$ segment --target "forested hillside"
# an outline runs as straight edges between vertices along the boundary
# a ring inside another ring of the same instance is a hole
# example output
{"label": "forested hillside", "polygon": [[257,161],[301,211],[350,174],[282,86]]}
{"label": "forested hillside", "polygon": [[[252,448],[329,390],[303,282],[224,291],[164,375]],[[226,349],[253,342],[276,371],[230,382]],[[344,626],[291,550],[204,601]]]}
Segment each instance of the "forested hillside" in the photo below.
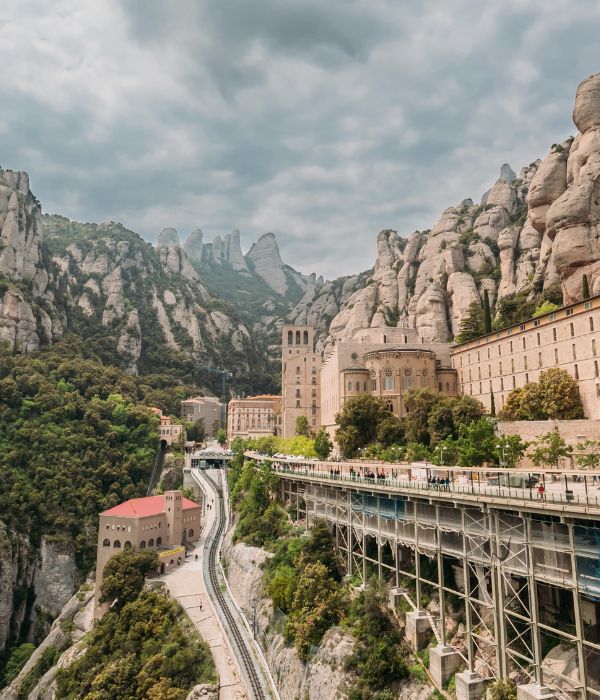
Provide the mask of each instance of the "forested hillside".
{"label": "forested hillside", "polygon": [[71,335],[47,349],[28,355],[15,355],[0,346],[0,514],[0,648],[27,639],[38,640],[43,637],[50,619],[56,615],[84,574],[92,568],[95,558],[98,513],[126,499],[145,494],[158,443],[157,418],[146,406],[155,404],[168,413],[175,413],[186,392],[185,387],[166,375],[152,375],[136,378],[102,362],[84,341]]}

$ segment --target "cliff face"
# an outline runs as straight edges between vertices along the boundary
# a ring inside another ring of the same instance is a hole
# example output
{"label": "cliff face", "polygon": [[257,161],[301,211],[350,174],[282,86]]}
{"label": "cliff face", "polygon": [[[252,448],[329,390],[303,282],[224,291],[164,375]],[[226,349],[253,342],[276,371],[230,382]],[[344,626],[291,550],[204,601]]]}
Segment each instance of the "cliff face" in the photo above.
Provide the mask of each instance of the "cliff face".
{"label": "cliff face", "polygon": [[39,548],[34,547],[26,535],[9,531],[0,521],[0,650],[4,649],[9,639],[24,638],[37,642],[44,638],[48,631],[50,623],[59,613],[78,585],[78,576],[72,547],[60,544],[43,537]]}
{"label": "cliff face", "polygon": [[565,304],[581,299],[584,274],[594,295],[600,291],[600,73],[582,82],[577,91],[573,116],[578,135],[552,147],[546,157],[522,168],[517,177],[508,165],[503,165],[498,179],[476,206],[469,198],[443,212],[431,230],[417,231],[405,239],[392,230],[384,230],[377,237],[375,267],[366,273],[325,285],[306,294],[290,315],[293,321],[313,323],[321,330],[322,344],[347,339],[358,329],[402,323],[416,329],[426,338],[436,341],[448,341],[456,335],[471,303],[481,301],[487,289],[492,305],[501,297],[521,292],[532,297],[560,286]]}
{"label": "cliff face", "polygon": [[223,364],[223,353],[227,354],[231,369],[247,376],[251,373],[252,361],[265,364],[264,351],[259,347],[234,308],[210,295],[183,248],[174,229],[166,229],[160,234],[157,249],[118,223],[82,224],[57,216],[42,216],[39,203],[31,193],[27,174],[0,170],[0,341],[19,351],[29,352],[60,337],[66,330],[109,337],[114,347],[115,362],[134,374],[140,371],[156,371],[157,358],[166,360],[163,347],[204,364]]}

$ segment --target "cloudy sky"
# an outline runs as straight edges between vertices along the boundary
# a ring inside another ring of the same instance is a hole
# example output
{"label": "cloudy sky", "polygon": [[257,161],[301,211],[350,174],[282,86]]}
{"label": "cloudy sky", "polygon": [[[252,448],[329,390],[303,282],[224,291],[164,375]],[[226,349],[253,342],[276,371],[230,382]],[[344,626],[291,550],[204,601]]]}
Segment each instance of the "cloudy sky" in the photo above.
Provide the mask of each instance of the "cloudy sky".
{"label": "cloudy sky", "polygon": [[600,3],[594,0],[422,0],[102,0],[4,0],[0,5],[0,165],[29,171],[33,188],[45,211],[84,221],[119,220],[152,242],[163,227],[175,226],[183,239],[192,228],[201,227],[207,239],[239,227],[245,249],[263,232],[275,231],[285,260],[304,272],[316,271],[330,277],[366,269],[373,263],[376,232],[385,227],[404,233],[431,227],[442,209],[470,196],[475,200],[492,184],[505,160],[516,169],[545,154],[551,144],[575,132],[571,117],[575,88],[582,79],[600,70]]}

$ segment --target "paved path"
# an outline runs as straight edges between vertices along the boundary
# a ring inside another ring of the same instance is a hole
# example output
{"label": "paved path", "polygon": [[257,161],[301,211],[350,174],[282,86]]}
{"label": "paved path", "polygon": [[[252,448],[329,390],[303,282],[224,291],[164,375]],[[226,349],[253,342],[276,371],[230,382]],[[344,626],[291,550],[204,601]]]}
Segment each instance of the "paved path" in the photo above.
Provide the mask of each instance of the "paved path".
{"label": "paved path", "polygon": [[[206,589],[203,574],[203,562],[205,539],[211,529],[215,516],[214,509],[205,510],[205,518],[202,534],[194,550],[187,558],[183,565],[161,577],[173,595],[185,610],[200,634],[210,647],[220,681],[220,699],[225,700],[240,700],[248,697],[237,662],[222,628]],[[197,553],[199,560],[194,560]]]}

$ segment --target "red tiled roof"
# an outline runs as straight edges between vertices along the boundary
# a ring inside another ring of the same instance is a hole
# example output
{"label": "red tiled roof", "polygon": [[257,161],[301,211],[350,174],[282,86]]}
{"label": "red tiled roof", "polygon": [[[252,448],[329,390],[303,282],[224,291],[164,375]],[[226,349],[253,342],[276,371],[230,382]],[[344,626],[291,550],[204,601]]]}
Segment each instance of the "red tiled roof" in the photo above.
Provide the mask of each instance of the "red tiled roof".
{"label": "red tiled roof", "polygon": [[[147,517],[162,514],[165,510],[164,499],[164,495],[153,496],[131,499],[109,509],[101,513],[101,515],[106,515],[124,517]],[[182,497],[182,509],[186,510],[199,507],[199,505],[187,498]]]}

